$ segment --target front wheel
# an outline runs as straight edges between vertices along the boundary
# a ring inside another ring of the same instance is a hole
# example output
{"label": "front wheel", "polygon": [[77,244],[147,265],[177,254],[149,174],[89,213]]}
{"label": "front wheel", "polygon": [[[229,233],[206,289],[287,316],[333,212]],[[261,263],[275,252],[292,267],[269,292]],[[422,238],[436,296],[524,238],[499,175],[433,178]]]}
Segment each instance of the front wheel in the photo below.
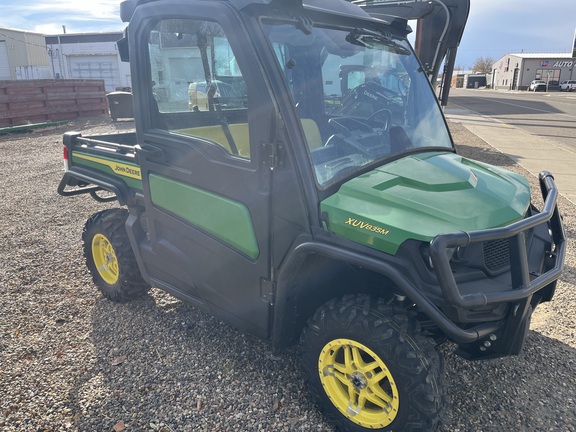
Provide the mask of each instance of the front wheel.
{"label": "front wheel", "polygon": [[106,298],[116,302],[126,302],[146,294],[150,287],[143,279],[140,272],[125,229],[125,223],[129,213],[124,209],[111,209],[102,211],[91,216],[86,222],[82,236],[84,253],[87,266],[97,287]]}
{"label": "front wheel", "polygon": [[418,322],[403,310],[363,295],[332,300],[318,310],[305,329],[302,336],[303,353],[302,365],[307,385],[329,421],[344,431],[432,431],[437,428],[447,404],[442,361],[435,349],[434,342],[421,334]]}

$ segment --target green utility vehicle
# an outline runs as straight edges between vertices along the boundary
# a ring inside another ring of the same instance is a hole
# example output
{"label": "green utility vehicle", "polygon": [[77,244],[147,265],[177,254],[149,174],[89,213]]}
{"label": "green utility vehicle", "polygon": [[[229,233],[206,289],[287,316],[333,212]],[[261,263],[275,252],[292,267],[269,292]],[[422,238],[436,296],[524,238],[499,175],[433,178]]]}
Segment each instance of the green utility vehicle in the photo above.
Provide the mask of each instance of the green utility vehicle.
{"label": "green utility vehicle", "polygon": [[[361,6],[338,0],[133,0],[122,3],[121,16],[128,26],[118,48],[131,65],[136,132],[94,136],[71,132],[64,136],[65,173],[57,191],[66,196],[88,193],[98,201],[116,200],[122,208],[105,210],[90,217],[82,235],[87,265],[100,292],[112,301],[128,301],[144,294],[154,285],[268,342],[275,354],[300,342],[305,381],[329,421],[348,431],[429,431],[437,428],[446,407],[446,386],[437,346],[448,339],[456,344],[459,355],[469,359],[486,359],[520,353],[535,306],[552,299],[565,255],[565,235],[556,203],[558,193],[552,176],[545,171],[539,176],[544,205],[540,212],[531,202],[528,180],[517,174],[457,155],[432,84],[445,60],[444,83],[449,82],[456,51],[468,13],[468,0],[445,0],[368,3]],[[416,38],[417,56],[407,40],[409,19],[422,19],[422,31]],[[449,86],[443,86],[441,100],[445,103]]]}

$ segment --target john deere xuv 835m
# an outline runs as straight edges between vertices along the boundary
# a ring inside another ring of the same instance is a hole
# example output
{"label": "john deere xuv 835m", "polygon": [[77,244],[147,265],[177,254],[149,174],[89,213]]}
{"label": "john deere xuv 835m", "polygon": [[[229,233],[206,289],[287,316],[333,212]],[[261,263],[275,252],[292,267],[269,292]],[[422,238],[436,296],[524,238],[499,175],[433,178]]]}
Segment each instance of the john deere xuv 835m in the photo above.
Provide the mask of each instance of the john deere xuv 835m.
{"label": "john deere xuv 835m", "polygon": [[[552,300],[565,254],[564,228],[555,203],[558,193],[551,173],[539,175],[544,204],[540,211],[532,204],[528,181],[520,175],[457,155],[433,86],[444,60],[446,83],[468,13],[468,0],[372,2],[360,6],[339,0],[133,0],[122,3],[121,14],[128,27],[118,49],[131,64],[136,132],[86,137],[74,131],[64,135],[66,171],[58,190],[63,195],[89,194],[99,201],[117,200],[121,208],[101,211],[88,219],[82,236],[87,265],[102,295],[114,301],[126,301],[145,294],[150,286],[158,287],[268,341],[274,353],[301,342],[304,379],[328,419],[344,430],[427,431],[436,429],[446,405],[446,388],[437,345],[446,339],[455,343],[462,357],[484,359],[520,353],[533,311],[539,303]],[[407,40],[409,19],[421,19],[422,27],[416,39],[418,57]]]}

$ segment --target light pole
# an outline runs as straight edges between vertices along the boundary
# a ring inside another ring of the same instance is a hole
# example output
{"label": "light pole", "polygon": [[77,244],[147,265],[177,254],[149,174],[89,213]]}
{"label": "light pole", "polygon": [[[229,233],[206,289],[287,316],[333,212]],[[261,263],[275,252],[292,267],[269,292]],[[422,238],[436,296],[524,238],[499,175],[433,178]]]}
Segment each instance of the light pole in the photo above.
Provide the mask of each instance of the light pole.
{"label": "light pole", "polygon": [[50,57],[52,69],[53,77],[54,80],[56,78],[55,71],[54,63],[53,50],[51,45],[49,49],[48,48],[48,53]]}

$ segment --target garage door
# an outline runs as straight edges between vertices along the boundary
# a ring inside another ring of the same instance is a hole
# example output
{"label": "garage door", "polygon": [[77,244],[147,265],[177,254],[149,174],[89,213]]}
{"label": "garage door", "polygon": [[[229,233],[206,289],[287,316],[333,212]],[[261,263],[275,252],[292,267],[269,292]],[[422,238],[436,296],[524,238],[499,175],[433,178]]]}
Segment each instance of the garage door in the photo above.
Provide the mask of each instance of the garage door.
{"label": "garage door", "polygon": [[106,91],[112,91],[120,85],[119,68],[117,56],[69,56],[70,77],[74,79],[101,79],[105,81]]}
{"label": "garage door", "polygon": [[1,41],[0,44],[0,80],[10,80],[11,78],[9,61],[8,60],[8,55],[7,46],[5,41]]}

